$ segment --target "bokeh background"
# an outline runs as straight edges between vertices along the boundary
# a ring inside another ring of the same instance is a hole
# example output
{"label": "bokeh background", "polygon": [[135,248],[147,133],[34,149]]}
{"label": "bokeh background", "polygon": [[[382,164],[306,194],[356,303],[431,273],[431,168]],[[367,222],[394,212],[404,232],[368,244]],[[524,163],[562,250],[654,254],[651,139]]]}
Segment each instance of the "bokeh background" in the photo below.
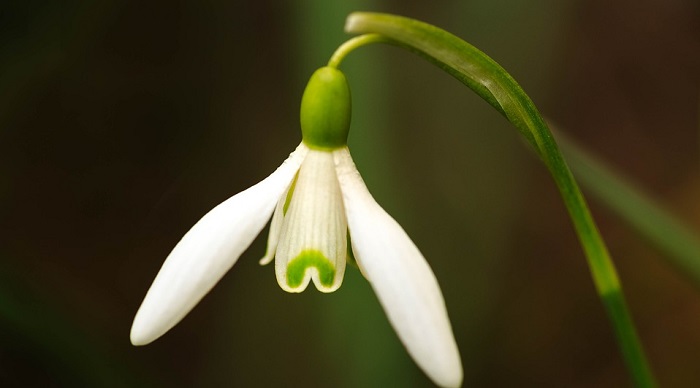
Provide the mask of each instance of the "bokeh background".
{"label": "bokeh background", "polygon": [[[263,233],[211,293],[175,328],[148,347],[131,347],[128,338],[131,321],[160,265],[179,238],[211,207],[267,176],[299,142],[298,105],[307,79],[347,37],[343,32],[344,17],[353,10],[385,11],[418,18],[447,29],[485,51],[512,73],[541,109],[564,132],[640,185],[681,219],[700,230],[699,116],[700,74],[700,3],[695,0],[560,1],[556,0],[322,1],[36,1],[4,1],[0,7],[0,385],[8,387],[220,387],[420,387],[432,385],[403,350],[366,281],[351,268],[340,291],[326,296],[311,289],[300,295],[288,295],[277,286],[272,267],[259,267],[267,232]],[[497,112],[452,78],[412,54],[378,44],[352,53],[343,66],[353,90],[354,115],[350,143],[357,164],[375,197],[404,227],[428,259],[442,287],[465,368],[465,386],[616,387],[631,385],[565,210],[547,173],[513,129]],[[661,385],[669,387],[700,386],[700,290],[666,264],[662,255],[595,200],[592,209],[619,269],[637,327]]]}

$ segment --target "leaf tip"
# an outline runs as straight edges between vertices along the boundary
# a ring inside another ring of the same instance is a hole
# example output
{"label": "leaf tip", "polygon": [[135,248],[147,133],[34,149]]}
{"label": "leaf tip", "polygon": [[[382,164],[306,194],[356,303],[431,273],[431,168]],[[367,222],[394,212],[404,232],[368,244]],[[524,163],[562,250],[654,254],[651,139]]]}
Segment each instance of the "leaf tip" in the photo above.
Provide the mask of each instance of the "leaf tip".
{"label": "leaf tip", "polygon": [[348,15],[348,16],[345,23],[344,29],[346,33],[354,33],[357,31],[357,27],[361,20],[364,13],[362,12],[353,12]]}

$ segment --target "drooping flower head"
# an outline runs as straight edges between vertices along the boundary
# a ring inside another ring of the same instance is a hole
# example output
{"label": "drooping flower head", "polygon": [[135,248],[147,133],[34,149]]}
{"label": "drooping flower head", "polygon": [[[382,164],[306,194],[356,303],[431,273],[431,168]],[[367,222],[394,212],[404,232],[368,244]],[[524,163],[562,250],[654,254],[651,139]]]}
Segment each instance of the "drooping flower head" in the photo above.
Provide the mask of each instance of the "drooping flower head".
{"label": "drooping flower head", "polygon": [[146,345],[161,336],[181,320],[211,289],[235,263],[272,217],[266,255],[259,261],[265,265],[274,260],[277,280],[282,289],[289,292],[302,292],[311,281],[320,292],[332,292],[340,287],[345,272],[349,240],[356,263],[375,291],[393,327],[415,361],[440,386],[460,386],[462,379],[462,368],[441,292],[434,275],[420,252],[397,222],[380,207],[368,191],[353,162],[346,144],[351,114],[350,92],[344,75],[334,67],[323,67],[313,74],[302,98],[301,115],[302,143],[276,171],[259,183],[225,201],[210,211],[188,231],[166,259],[136,315],[131,332],[131,340],[134,345]]}

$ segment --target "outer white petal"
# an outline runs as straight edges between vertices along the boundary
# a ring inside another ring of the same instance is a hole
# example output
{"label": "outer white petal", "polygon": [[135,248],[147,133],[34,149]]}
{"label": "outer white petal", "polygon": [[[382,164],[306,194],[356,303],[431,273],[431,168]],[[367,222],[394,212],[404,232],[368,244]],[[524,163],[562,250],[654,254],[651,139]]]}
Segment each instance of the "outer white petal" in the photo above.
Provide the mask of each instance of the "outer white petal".
{"label": "outer white petal", "polygon": [[338,177],[346,208],[353,251],[357,260],[377,295],[393,327],[415,361],[436,384],[447,387],[457,387],[461,385],[463,376],[460,358],[440,289],[434,275],[420,252],[397,222],[379,206],[368,191],[354,164],[347,148],[334,151]]}
{"label": "outer white petal", "polygon": [[135,317],[131,332],[131,342],[135,345],[144,345],[155,340],[175,325],[190,311],[233,265],[254,239],[267,222],[274,207],[282,193],[286,190],[309,149],[301,144],[278,169],[265,179],[257,184],[225,201],[210,211],[188,231],[167,258],[155,279]]}
{"label": "outer white petal", "polygon": [[300,168],[291,200],[284,219],[276,254],[275,265],[277,279],[282,289],[288,292],[302,292],[311,280],[320,292],[332,292],[339,288],[342,282],[345,270],[347,251],[347,222],[341,193],[336,173],[333,153],[326,151],[310,150]]}

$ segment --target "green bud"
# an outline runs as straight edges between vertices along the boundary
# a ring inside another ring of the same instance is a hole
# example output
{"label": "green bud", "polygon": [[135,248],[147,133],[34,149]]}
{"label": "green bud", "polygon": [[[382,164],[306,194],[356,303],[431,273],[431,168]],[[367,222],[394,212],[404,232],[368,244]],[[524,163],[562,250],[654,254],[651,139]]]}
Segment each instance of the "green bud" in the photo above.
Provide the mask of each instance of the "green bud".
{"label": "green bud", "polygon": [[351,116],[351,100],[349,86],[343,73],[336,68],[328,67],[323,67],[314,72],[310,79],[302,97],[300,117],[303,142],[311,148],[328,150],[346,146]]}

